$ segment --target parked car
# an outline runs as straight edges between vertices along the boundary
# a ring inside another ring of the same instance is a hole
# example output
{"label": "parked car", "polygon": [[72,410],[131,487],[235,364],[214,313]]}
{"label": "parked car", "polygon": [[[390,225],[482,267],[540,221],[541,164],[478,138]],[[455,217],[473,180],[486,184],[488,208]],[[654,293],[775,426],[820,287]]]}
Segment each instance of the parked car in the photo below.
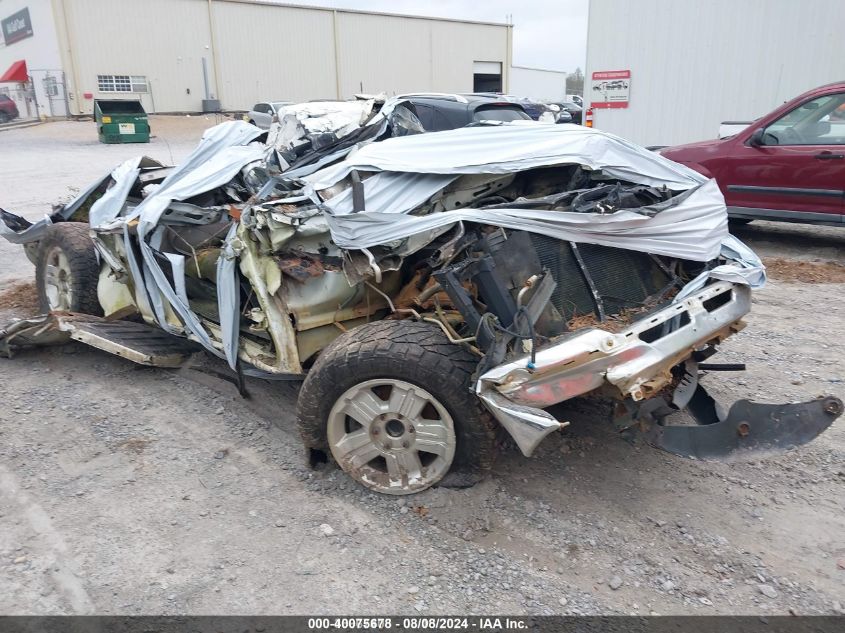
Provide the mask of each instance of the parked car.
{"label": "parked car", "polygon": [[246,118],[249,123],[265,130],[269,129],[274,116],[276,116],[280,108],[293,104],[289,101],[280,101],[276,102],[263,102],[255,104],[251,110],[246,114]]}
{"label": "parked car", "polygon": [[563,108],[556,104],[547,104],[552,111],[554,118],[554,122],[559,124],[568,123],[573,123],[573,117],[571,113],[567,110]]}
{"label": "parked car", "polygon": [[574,103],[583,108],[583,99],[580,95],[570,94],[566,94],[565,97],[565,101]]}
{"label": "parked car", "polygon": [[520,105],[532,120],[548,122],[555,122],[559,111],[542,102],[519,96],[495,93],[476,93],[476,96],[487,96],[496,98],[500,100]]}
{"label": "parked car", "polygon": [[558,106],[561,112],[567,112],[570,116],[570,121],[564,121],[559,117],[557,123],[570,122],[577,124],[582,124],[583,112],[583,108],[578,104],[573,101],[562,101],[551,104]]}
{"label": "parked car", "polygon": [[419,93],[400,95],[400,97],[413,104],[415,112],[425,131],[430,132],[455,129],[484,121],[492,121],[505,122],[531,119],[522,104],[515,103],[497,95],[477,94],[456,94]]}
{"label": "parked car", "polygon": [[515,97],[514,100],[523,107],[530,118],[536,121],[556,122],[558,112],[546,104],[524,98]]}
{"label": "parked car", "polygon": [[7,95],[0,95],[0,123],[5,123],[19,117],[19,112],[16,103]]}
{"label": "parked car", "polygon": [[[179,167],[167,168],[146,157],[129,160],[36,224],[0,209],[0,236],[24,246],[33,260],[41,314],[0,328],[0,352],[73,339],[145,365],[177,367],[199,348],[225,361],[243,395],[247,376],[303,381],[297,404],[298,429],[312,464],[330,459],[361,485],[386,494],[410,494],[434,486],[451,471],[470,484],[492,467],[503,433],[528,457],[545,437],[567,425],[546,409],[559,402],[591,394],[615,400],[615,428],[675,454],[706,458],[793,447],[811,441],[842,413],[842,401],[833,397],[776,406],[740,401],[728,409],[718,405],[698,381],[699,371],[732,368],[704,363],[742,324],[751,306],[751,290],[766,278],[760,259],[726,230],[725,204],[715,184],[691,170],[601,131],[574,126],[502,124],[423,133],[406,100],[390,101],[375,113],[372,103],[325,105],[321,114],[301,112],[301,126],[274,126],[265,144],[254,142],[264,133],[240,120],[208,129],[199,147]],[[279,149],[307,148],[279,172]],[[477,112],[469,99],[444,112]],[[691,416],[673,425],[672,414],[683,411]],[[521,120],[523,112],[501,106],[509,115]]]}
{"label": "parked car", "polygon": [[715,178],[724,194],[730,217],[742,223],[760,219],[845,226],[845,121],[839,116],[845,109],[845,81],[823,86],[807,92],[784,104],[731,137],[657,149],[661,155],[688,166],[708,177]]}

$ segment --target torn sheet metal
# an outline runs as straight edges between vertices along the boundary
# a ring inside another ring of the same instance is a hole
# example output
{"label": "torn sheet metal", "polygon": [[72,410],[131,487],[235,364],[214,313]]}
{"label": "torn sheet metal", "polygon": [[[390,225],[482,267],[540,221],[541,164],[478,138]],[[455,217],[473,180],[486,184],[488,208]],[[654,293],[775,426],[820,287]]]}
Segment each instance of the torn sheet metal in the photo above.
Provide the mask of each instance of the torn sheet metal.
{"label": "torn sheet metal", "polygon": [[[706,262],[723,255],[731,262],[703,274],[701,280],[688,291],[693,293],[710,277],[761,286],[765,280],[764,268],[754,253],[729,234],[724,199],[715,181],[707,179],[690,169],[612,135],[592,129],[575,126],[547,126],[530,122],[489,127],[483,126],[384,141],[358,149],[341,162],[304,178],[314,199],[355,170],[378,172],[364,181],[365,212],[353,213],[351,187],[323,202],[336,245],[346,249],[363,249],[400,240],[465,221],[530,231],[568,241],[593,243]],[[652,187],[665,187],[683,193],[666,202],[634,210],[623,210],[608,214],[567,212],[499,206],[485,209],[458,209],[422,216],[410,214],[462,174],[495,174],[571,163],[600,171],[602,175]]]}
{"label": "torn sheet metal", "polygon": [[328,217],[333,239],[340,248],[359,249],[392,242],[462,221],[474,222],[533,232],[568,241],[593,243],[700,261],[708,261],[720,255],[722,241],[728,237],[727,215],[722,195],[715,181],[712,180],[659,206],[662,211],[651,216],[633,211],[625,210],[610,214],[597,214],[524,209],[461,209],[421,216],[374,212],[367,208],[367,212]]}
{"label": "torn sheet metal", "polygon": [[[425,131],[416,115],[411,111],[412,106],[404,99],[395,98],[387,101],[377,113],[371,116],[362,111],[360,127],[353,129],[344,128],[333,131],[331,135],[324,137],[318,133],[300,136],[306,130],[295,127],[292,133],[290,129],[281,131],[272,126],[268,136],[268,145],[276,148],[276,155],[289,164],[289,168],[285,170],[284,177],[290,181],[304,177],[337,162],[361,147],[374,142],[384,140],[385,136],[400,137],[421,133]],[[278,125],[290,125],[289,116],[285,116]],[[344,107],[349,107],[348,103],[343,103]]]}
{"label": "torn sheet metal", "polygon": [[220,317],[220,326],[223,349],[225,357],[231,368],[236,368],[238,350],[240,302],[240,285],[237,263],[237,254],[233,244],[237,233],[237,224],[233,223],[227,234],[221,254],[217,261],[216,281],[217,285],[218,310]]}
{"label": "torn sheet metal", "polygon": [[424,174],[503,174],[556,165],[576,164],[628,182],[683,191],[704,183],[707,179],[693,170],[613,135],[595,129],[576,126],[554,125],[526,121],[494,126],[472,126],[454,130],[390,139],[361,148],[336,165],[324,169],[304,179],[316,190],[328,188],[346,177],[353,170],[377,172],[384,171]]}
{"label": "torn sheet metal", "polygon": [[[392,172],[380,172],[362,181],[366,210],[388,214],[406,213],[415,208],[455,180],[456,176],[445,174],[411,174]],[[351,186],[325,202],[324,206],[337,216],[347,215],[353,213],[353,191]]]}
{"label": "torn sheet metal", "polygon": [[[234,121],[216,126],[207,131],[200,144],[186,160],[166,178],[159,188],[144,200],[127,216],[127,220],[138,219],[137,235],[143,261],[144,279],[147,293],[155,307],[164,298],[180,317],[185,329],[198,338],[205,347],[216,354],[220,354],[197,316],[186,303],[181,300],[156,259],[155,252],[147,241],[161,216],[173,200],[183,200],[223,185],[229,181],[247,164],[260,160],[265,155],[265,148],[259,145],[253,146],[247,145],[262,132],[245,122]],[[159,325],[166,331],[174,332],[174,328],[167,320],[163,310],[157,309],[155,313]],[[236,314],[227,316],[237,322],[238,304],[226,305],[225,310]],[[127,254],[130,260],[134,258],[131,250]],[[228,359],[233,368],[232,359]]]}
{"label": "torn sheet metal", "polygon": [[764,286],[766,281],[765,267],[759,257],[748,247],[733,235],[728,235],[722,241],[720,255],[728,262],[705,271],[686,284],[676,296],[675,301],[681,301],[703,288],[709,278],[711,278],[748,285],[752,288],[760,288]]}
{"label": "torn sheet metal", "polygon": [[[171,284],[156,258],[155,251],[148,242],[152,239],[159,220],[172,202],[186,199],[226,184],[248,164],[262,160],[266,153],[264,145],[248,145],[263,132],[245,122],[235,121],[222,124],[209,129],[194,152],[136,207],[130,210],[125,207],[129,191],[137,178],[140,161],[127,161],[112,173],[114,183],[109,191],[115,193],[97,200],[95,213],[91,218],[93,228],[123,228],[130,269],[136,282],[143,282],[144,287],[138,294],[138,301],[151,307],[158,323],[166,332],[180,334],[182,329],[191,334],[208,350],[218,356],[224,356],[234,368],[234,359],[230,349],[223,353],[216,347],[197,316],[183,299],[175,284]],[[135,257],[129,223],[138,219],[136,231],[141,252],[141,262]],[[227,317],[227,323],[237,322],[238,303],[233,301],[225,304],[225,310],[221,308],[221,320],[225,312],[235,312]],[[167,318],[168,305],[178,314],[183,327],[174,325]],[[185,262],[177,263],[174,269],[183,270]],[[172,254],[172,258],[185,258],[177,254]],[[230,342],[230,348],[238,344]]]}
{"label": "torn sheet metal", "polygon": [[278,110],[278,122],[273,122],[269,130],[267,144],[278,151],[284,151],[307,137],[320,134],[332,134],[336,140],[342,138],[360,127],[371,116],[375,103],[375,99],[368,100],[311,102],[289,105]]}
{"label": "torn sheet metal", "polygon": [[89,224],[93,227],[98,227],[112,221],[122,213],[130,190],[136,182],[141,172],[142,162],[149,166],[155,165],[160,168],[164,165],[145,157],[137,157],[126,161],[117,167],[111,174],[114,184],[106,190],[102,197],[95,201],[91,207],[89,218]]}
{"label": "torn sheet metal", "polygon": [[[238,352],[239,296],[238,274],[244,274],[243,231],[263,213],[297,227],[301,239],[307,237],[300,220],[314,216],[308,226],[327,223],[333,248],[356,250],[389,244],[398,262],[459,222],[473,222],[538,233],[562,240],[599,244],[706,262],[721,255],[730,260],[694,280],[689,293],[703,285],[707,275],[754,285],[764,281],[763,267],[750,250],[728,235],[725,203],[714,181],[708,181],[688,169],[610,135],[593,130],[533,124],[478,127],[371,142],[384,132],[401,101],[394,101],[366,121],[373,128],[361,137],[368,145],[351,144],[326,153],[334,159],[349,154],[344,161],[308,176],[305,193],[319,202],[316,208],[296,189],[300,182],[283,173],[288,197],[238,210],[240,222],[232,226],[217,264],[220,332],[209,332],[188,303],[184,282],[185,256],[179,253],[160,253],[165,225],[182,222],[197,225],[225,220],[225,208],[175,204],[229,185],[247,167],[264,170],[274,148],[252,142],[263,132],[244,122],[224,123],[208,130],[194,152],[133,208],[126,201],[142,170],[158,166],[139,158],[127,161],[87,190],[91,194],[110,178],[111,188],[93,205],[90,220],[94,230],[122,232],[128,268],[136,285],[136,301],[144,315],[152,315],[164,331],[187,336],[235,366]],[[410,214],[461,176],[469,174],[506,174],[531,168],[566,164],[580,164],[605,176],[653,187],[665,187],[681,193],[648,209],[620,210],[610,213],[581,213],[525,208],[454,209],[422,216]],[[324,185],[336,185],[353,169],[378,172],[362,179],[364,211],[354,213],[351,187],[341,184],[330,198]],[[298,359],[290,331],[273,332],[275,347],[282,351],[283,365],[271,370],[299,374]],[[22,233],[0,221],[0,230],[20,238]],[[291,206],[283,214],[271,209],[275,203]],[[360,104],[352,104],[361,116],[365,110]],[[288,328],[288,321],[280,316],[278,322]],[[268,304],[264,310],[277,310],[276,304]],[[360,137],[350,133],[350,142]]]}

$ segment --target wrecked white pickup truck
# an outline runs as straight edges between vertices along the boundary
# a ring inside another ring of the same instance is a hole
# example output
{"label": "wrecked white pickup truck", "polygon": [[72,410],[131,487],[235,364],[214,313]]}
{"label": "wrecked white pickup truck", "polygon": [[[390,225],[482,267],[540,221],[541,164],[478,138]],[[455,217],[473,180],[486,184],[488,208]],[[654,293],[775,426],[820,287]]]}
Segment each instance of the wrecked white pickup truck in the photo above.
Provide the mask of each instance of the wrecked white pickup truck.
{"label": "wrecked white pickup truck", "polygon": [[210,129],[183,165],[168,169],[146,158],[129,161],[36,225],[0,209],[0,235],[23,245],[34,262],[43,314],[0,329],[0,350],[9,356],[20,347],[75,339],[144,364],[176,367],[199,346],[229,363],[243,390],[243,375],[304,380],[297,407],[299,429],[312,460],[331,458],[359,483],[381,493],[406,494],[429,488],[450,472],[476,474],[492,466],[501,429],[529,456],[543,438],[567,424],[546,411],[551,405],[591,393],[618,400],[614,421],[621,432],[640,431],[650,444],[680,455],[707,458],[760,449],[786,449],[811,441],[842,413],[842,402],[833,396],[801,404],[764,405],[741,400],[726,410],[698,384],[699,370],[740,369],[706,362],[724,339],[742,328],[752,289],[765,283],[765,271],[756,255],[728,233],[725,204],[715,182],[617,137],[580,126],[515,123],[417,135],[412,109],[390,101],[377,115],[363,106],[361,120],[336,122],[323,129],[290,118],[266,134],[245,122],[229,122]]}

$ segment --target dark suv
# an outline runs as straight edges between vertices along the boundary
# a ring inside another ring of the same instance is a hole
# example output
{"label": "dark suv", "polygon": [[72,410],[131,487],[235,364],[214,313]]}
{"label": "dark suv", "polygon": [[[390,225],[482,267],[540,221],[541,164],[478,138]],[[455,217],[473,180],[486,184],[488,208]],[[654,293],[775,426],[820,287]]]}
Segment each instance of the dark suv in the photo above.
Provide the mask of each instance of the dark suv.
{"label": "dark suv", "polygon": [[0,95],[0,124],[13,120],[19,116],[19,111],[14,101],[8,95]]}
{"label": "dark suv", "polygon": [[413,104],[417,116],[426,132],[434,132],[454,129],[484,121],[508,122],[518,120],[532,120],[521,105],[507,101],[497,97],[482,95],[441,94],[437,93],[421,94],[400,95]]}

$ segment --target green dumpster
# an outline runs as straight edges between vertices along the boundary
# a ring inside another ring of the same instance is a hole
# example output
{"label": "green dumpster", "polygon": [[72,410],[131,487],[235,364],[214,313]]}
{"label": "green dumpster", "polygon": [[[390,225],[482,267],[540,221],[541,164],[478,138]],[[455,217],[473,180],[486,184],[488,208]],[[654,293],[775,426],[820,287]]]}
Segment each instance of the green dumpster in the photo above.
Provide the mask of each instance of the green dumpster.
{"label": "green dumpster", "polygon": [[140,101],[134,100],[96,100],[94,109],[98,132],[100,142],[109,144],[120,143],[148,143],[150,139],[150,129],[147,115]]}

